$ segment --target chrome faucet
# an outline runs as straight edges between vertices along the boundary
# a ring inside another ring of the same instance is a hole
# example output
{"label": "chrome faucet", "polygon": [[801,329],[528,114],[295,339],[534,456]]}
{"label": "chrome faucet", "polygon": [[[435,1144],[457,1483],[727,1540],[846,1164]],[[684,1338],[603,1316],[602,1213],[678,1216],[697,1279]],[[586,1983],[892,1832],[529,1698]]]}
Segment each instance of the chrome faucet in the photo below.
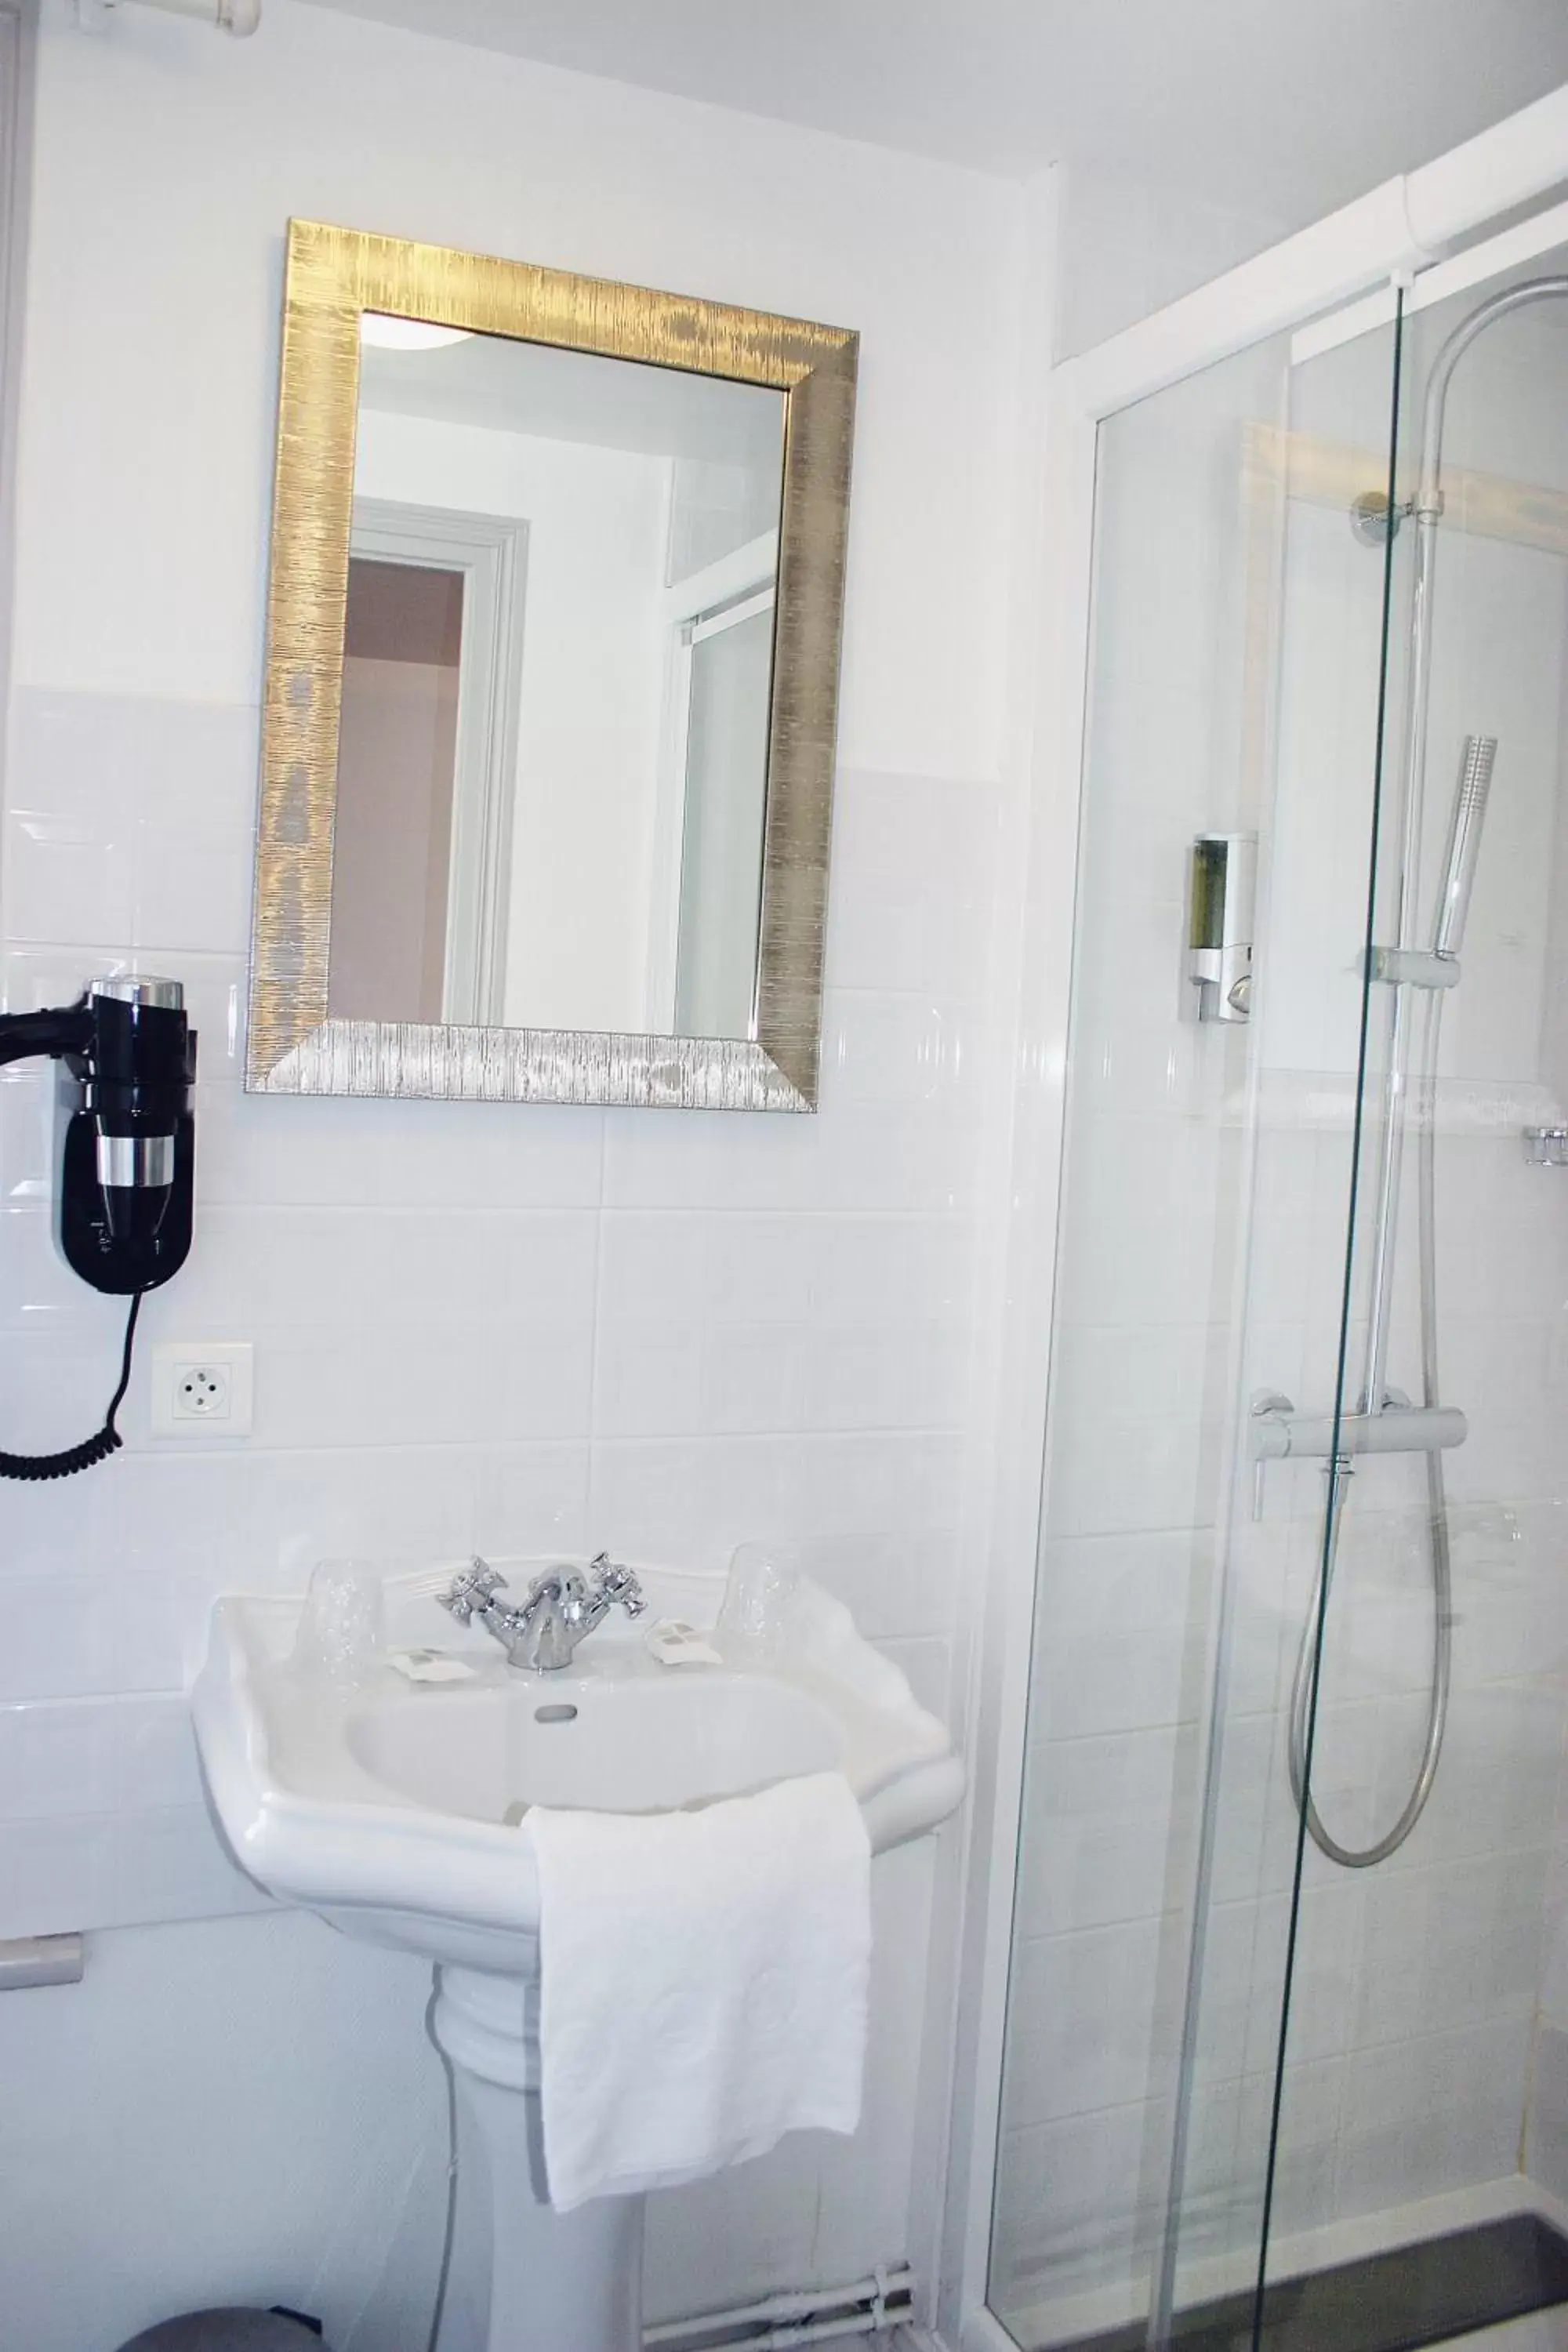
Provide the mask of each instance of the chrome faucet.
{"label": "chrome faucet", "polygon": [[636,1575],[601,1552],[590,1564],[587,1573],[562,1563],[535,1578],[521,1608],[499,1602],[495,1594],[506,1589],[506,1580],[477,1555],[438,1600],[460,1624],[477,1619],[501,1645],[510,1665],[545,1673],[567,1667],[576,1649],[616,1602],[635,1618],[647,1605]]}

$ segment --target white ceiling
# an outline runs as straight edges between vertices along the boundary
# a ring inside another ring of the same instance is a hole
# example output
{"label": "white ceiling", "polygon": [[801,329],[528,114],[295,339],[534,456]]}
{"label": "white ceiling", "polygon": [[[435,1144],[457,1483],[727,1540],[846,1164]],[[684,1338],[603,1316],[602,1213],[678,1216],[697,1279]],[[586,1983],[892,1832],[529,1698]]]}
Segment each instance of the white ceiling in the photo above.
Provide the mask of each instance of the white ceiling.
{"label": "white ceiling", "polygon": [[1300,224],[1455,143],[1568,79],[1568,0],[315,0],[315,5],[1005,174],[1020,174],[1063,158]]}

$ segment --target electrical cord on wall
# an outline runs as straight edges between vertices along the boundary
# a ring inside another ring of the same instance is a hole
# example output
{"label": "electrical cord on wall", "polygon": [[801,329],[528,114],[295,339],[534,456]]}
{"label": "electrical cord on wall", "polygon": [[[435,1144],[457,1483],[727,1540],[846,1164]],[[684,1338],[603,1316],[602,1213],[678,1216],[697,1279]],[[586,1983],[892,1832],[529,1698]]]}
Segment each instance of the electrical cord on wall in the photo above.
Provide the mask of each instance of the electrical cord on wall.
{"label": "electrical cord on wall", "polygon": [[120,1378],[100,1430],[91,1437],[72,1447],[49,1454],[20,1454],[0,1451],[0,1478],[27,1481],[46,1481],[75,1475],[107,1459],[124,1444],[116,1427],[116,1416],[129,1388],[136,1328],[143,1289],[132,1293],[123,1342]]}

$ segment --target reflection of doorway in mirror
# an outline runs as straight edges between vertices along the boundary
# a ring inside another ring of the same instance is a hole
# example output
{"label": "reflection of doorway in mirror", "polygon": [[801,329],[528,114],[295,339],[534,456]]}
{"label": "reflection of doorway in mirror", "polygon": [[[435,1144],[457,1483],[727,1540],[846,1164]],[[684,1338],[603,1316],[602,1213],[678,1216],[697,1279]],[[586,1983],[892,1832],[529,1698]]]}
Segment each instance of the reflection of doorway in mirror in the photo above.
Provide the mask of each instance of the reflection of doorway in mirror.
{"label": "reflection of doorway in mirror", "polygon": [[[354,502],[345,649],[329,1006],[333,1016],[473,1024],[499,1023],[504,1015],[522,657],[526,525],[515,519],[362,497]],[[455,721],[444,741],[447,770],[440,788],[422,792],[407,772],[420,759],[418,718],[403,711],[423,645],[389,643],[384,625],[374,641],[383,657],[404,656],[400,671],[369,670],[354,648],[378,606],[410,614],[418,607],[420,577],[458,583]],[[416,1012],[408,1012],[416,950],[407,873],[423,829],[430,833],[421,956],[429,950]],[[366,986],[372,972],[397,982],[379,1005]],[[350,916],[350,946],[340,953],[337,925],[340,904]],[[404,895],[376,893],[403,875]]]}
{"label": "reflection of doorway in mirror", "polygon": [[456,740],[463,626],[463,577],[458,571],[352,560],[346,609],[335,832],[329,1005],[331,1017],[426,1022],[442,1020]]}

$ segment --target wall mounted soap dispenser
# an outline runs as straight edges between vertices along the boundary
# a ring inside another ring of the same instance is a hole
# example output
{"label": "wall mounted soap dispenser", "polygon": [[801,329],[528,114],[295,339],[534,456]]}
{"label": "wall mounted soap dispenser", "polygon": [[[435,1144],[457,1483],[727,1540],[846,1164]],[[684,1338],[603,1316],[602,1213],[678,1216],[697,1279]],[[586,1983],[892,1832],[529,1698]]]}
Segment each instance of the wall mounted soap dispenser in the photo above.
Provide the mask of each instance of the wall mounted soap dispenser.
{"label": "wall mounted soap dispenser", "polygon": [[43,1055],[60,1063],[63,1077],[57,1187],[58,1238],[61,1254],[80,1278],[100,1291],[130,1297],[120,1383],[100,1433],[61,1454],[37,1456],[0,1454],[0,1476],[41,1480],[69,1475],[107,1458],[122,1443],[113,1424],[128,1384],[139,1303],[144,1293],[167,1282],[184,1262],[192,1239],[194,1137],[190,1096],[195,1075],[196,1038],[187,1024],[181,982],[149,976],[94,980],[73,1005],[0,1017],[0,1064]]}
{"label": "wall mounted soap dispenser", "polygon": [[1199,990],[1197,1018],[1206,1022],[1246,1023],[1250,1017],[1258,842],[1256,834],[1200,835],[1192,845],[1187,977]]}

